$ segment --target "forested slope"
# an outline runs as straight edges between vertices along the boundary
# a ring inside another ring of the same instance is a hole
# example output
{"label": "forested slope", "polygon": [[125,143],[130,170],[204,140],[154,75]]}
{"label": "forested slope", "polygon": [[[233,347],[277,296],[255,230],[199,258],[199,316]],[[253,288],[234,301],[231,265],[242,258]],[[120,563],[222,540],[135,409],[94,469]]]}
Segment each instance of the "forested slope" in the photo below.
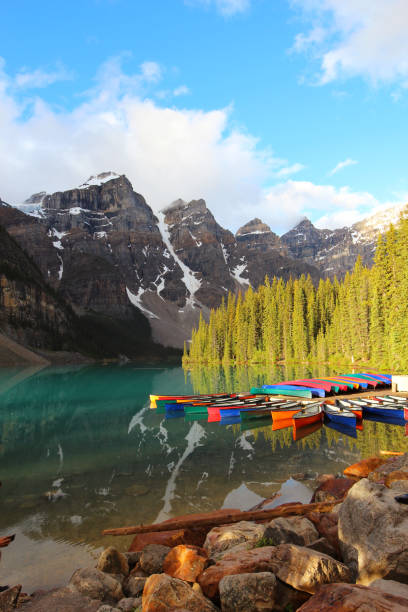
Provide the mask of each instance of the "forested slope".
{"label": "forested slope", "polygon": [[395,371],[408,368],[408,217],[404,215],[397,227],[391,226],[387,233],[379,237],[373,268],[365,268],[359,258],[352,273],[347,273],[343,281],[323,279],[316,288],[310,278],[305,276],[285,282],[281,279],[268,280],[256,291],[249,288],[245,295],[228,296],[227,303],[212,311],[208,324],[201,318],[198,328],[193,331],[190,349],[185,348],[183,361],[186,366],[201,363],[263,363],[281,361],[308,361],[354,363],[368,363]]}

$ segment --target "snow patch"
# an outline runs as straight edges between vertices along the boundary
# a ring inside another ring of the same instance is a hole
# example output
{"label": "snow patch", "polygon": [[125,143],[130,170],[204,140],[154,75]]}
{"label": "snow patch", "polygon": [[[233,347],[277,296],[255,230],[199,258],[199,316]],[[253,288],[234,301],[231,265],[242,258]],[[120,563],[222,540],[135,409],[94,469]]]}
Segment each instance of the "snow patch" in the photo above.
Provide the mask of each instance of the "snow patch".
{"label": "snow patch", "polygon": [[237,281],[241,284],[245,284],[250,285],[250,284],[249,280],[241,277],[242,273],[246,270],[247,266],[246,262],[243,263],[238,265],[231,271],[231,276]]}
{"label": "snow patch", "polygon": [[163,212],[157,212],[158,221],[158,225],[163,241],[167,248],[167,249],[181,269],[183,273],[183,281],[190,296],[187,301],[193,306],[194,304],[194,294],[201,288],[201,281],[197,279],[191,269],[185,264],[181,260],[176,253],[170,241],[170,234],[165,220],[165,216]]}
{"label": "snow patch", "polygon": [[60,264],[59,273],[58,271],[58,276],[59,280],[61,280],[63,275],[63,260],[60,254],[57,253],[57,256],[59,260]]}
{"label": "snow patch", "polygon": [[105,172],[97,175],[93,175],[84,183],[77,188],[81,189],[85,189],[89,187],[94,185],[99,186],[105,183],[110,180],[121,177],[120,175],[114,172],[108,171],[110,172]]}
{"label": "snow patch", "polygon": [[150,318],[160,319],[159,318],[159,317],[147,309],[142,305],[141,299],[143,295],[145,292],[141,286],[139,289],[137,295],[133,294],[126,286],[126,291],[130,302],[135,306],[141,310],[143,312]]}

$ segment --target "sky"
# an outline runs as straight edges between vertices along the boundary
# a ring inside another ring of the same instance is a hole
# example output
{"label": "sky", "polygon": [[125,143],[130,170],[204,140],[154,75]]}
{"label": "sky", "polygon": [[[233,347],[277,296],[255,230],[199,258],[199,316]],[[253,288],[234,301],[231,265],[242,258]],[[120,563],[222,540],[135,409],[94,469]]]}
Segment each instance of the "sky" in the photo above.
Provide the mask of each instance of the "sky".
{"label": "sky", "polygon": [[7,202],[17,205],[34,192],[65,190],[81,184],[91,175],[110,170],[127,176],[156,212],[175,200],[204,198],[219,223],[233,231],[256,216],[281,235],[306,215],[319,227],[333,228],[351,224],[374,211],[408,201],[407,142],[408,112],[408,4],[407,0],[71,0],[67,3],[48,0],[2,0],[0,31],[0,197]]}

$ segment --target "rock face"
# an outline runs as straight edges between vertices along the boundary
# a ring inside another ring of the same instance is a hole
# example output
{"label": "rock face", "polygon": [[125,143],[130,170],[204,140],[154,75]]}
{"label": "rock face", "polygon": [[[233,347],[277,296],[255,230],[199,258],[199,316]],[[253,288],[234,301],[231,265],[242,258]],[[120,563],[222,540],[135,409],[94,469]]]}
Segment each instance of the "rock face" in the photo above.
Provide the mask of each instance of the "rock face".
{"label": "rock face", "polygon": [[[353,266],[358,253],[362,253],[365,263],[371,262],[378,229],[373,220],[341,230],[318,230],[306,219],[280,239],[261,219],[253,219],[238,230],[235,236],[218,224],[202,199],[186,202],[179,199],[156,215],[142,196],[135,191],[126,176],[104,171],[77,188],[51,194],[37,193],[17,209],[0,202],[0,223],[29,255],[41,272],[43,278],[77,314],[96,317],[100,328],[106,323],[106,317],[115,322],[119,321],[133,333],[132,342],[137,335],[137,327],[143,327],[141,318],[131,327],[135,311],[149,320],[154,340],[167,346],[182,347],[183,341],[190,338],[193,325],[197,324],[200,314],[207,316],[210,308],[217,307],[229,292],[245,291],[250,284],[255,288],[264,281],[266,275],[286,279],[308,273],[316,284],[321,276],[341,275]],[[129,349],[123,340],[111,352],[128,355]],[[378,221],[384,230],[386,223],[384,219]],[[117,336],[116,330],[110,330],[110,336]]]}
{"label": "rock face", "polygon": [[364,587],[359,585],[343,584],[334,584],[321,587],[318,593],[311,598],[297,610],[300,612],[360,612],[364,611],[377,612],[402,612],[408,609],[408,599],[384,593],[377,589]]}
{"label": "rock face", "polygon": [[289,256],[297,260],[316,266],[322,275],[328,277],[342,277],[353,268],[358,256],[361,256],[365,265],[371,265],[379,235],[388,229],[391,223],[397,223],[401,212],[407,205],[392,208],[370,216],[365,219],[350,226],[334,230],[318,229],[306,218],[288,232],[281,237],[281,242],[287,249]]}
{"label": "rock face", "polygon": [[[384,578],[408,583],[408,540],[407,536],[408,522],[408,507],[395,501],[396,491],[381,484],[371,482],[367,479],[362,479],[351,488],[339,511],[339,535],[340,545],[344,561],[352,570],[358,582],[366,585],[378,578]],[[408,492],[408,481],[403,481],[405,492]]]}
{"label": "rock face", "polygon": [[275,608],[275,600],[277,597],[277,580],[273,573],[267,572],[258,572],[260,573],[235,575],[225,576],[220,582],[219,586],[221,605],[223,612],[242,612],[273,611]]}
{"label": "rock face", "polygon": [[170,612],[171,610],[186,609],[192,612],[211,612],[218,609],[207,599],[203,595],[192,588],[184,581],[162,574],[154,574],[147,579],[143,594],[143,612]]}

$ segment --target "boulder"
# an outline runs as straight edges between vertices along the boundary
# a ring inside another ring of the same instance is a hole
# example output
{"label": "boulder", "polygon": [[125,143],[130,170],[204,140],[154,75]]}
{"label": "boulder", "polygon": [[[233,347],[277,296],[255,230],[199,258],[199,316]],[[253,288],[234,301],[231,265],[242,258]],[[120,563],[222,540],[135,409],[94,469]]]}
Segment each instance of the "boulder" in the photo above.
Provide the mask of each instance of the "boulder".
{"label": "boulder", "polygon": [[135,552],[142,551],[149,544],[161,545],[171,547],[184,543],[185,539],[186,530],[183,529],[179,530],[172,530],[160,532],[154,532],[142,534],[137,534],[132,541],[129,552]]}
{"label": "boulder", "polygon": [[339,557],[338,552],[330,543],[325,537],[321,537],[307,546],[309,548],[313,550],[321,552],[330,556],[340,561]]}
{"label": "boulder", "polygon": [[218,593],[218,586],[220,581],[224,576],[236,574],[263,572],[273,572],[274,568],[273,559],[275,551],[275,547],[270,546],[260,547],[252,550],[235,553],[226,554],[223,559],[217,562],[216,564],[209,567],[199,576],[197,580],[201,587],[204,594],[211,599],[217,597]]}
{"label": "boulder", "polygon": [[209,556],[212,557],[218,553],[225,551],[241,543],[255,544],[264,536],[265,526],[249,521],[241,521],[231,525],[224,525],[213,528],[208,533],[203,547],[207,550]]}
{"label": "boulder", "polygon": [[119,608],[106,604],[104,604],[98,608],[97,612],[121,612]]}
{"label": "boulder", "polygon": [[276,547],[274,556],[275,572],[274,572],[279,579],[296,589],[312,594],[323,584],[338,582],[352,582],[352,574],[347,566],[327,555],[311,549],[290,544],[283,544]]}
{"label": "boulder", "polygon": [[405,612],[408,608],[408,599],[384,593],[377,589],[351,584],[332,584],[322,586],[317,593],[298,609],[298,612],[397,612]]}
{"label": "boulder", "polygon": [[[367,584],[378,578],[385,578],[408,583],[408,507],[395,501],[395,491],[375,482],[371,482],[367,479],[361,479],[351,490],[346,499],[342,504],[339,513],[339,538],[343,561],[352,569],[358,583]],[[405,481],[405,491],[408,491],[408,481]]]}
{"label": "boulder", "polygon": [[207,599],[203,595],[192,588],[184,581],[171,577],[166,574],[153,574],[147,579],[143,593],[143,604],[142,608],[143,612],[168,612],[180,609],[185,609],[191,612],[213,612],[217,609],[212,602]]}
{"label": "boulder", "polygon": [[140,565],[141,569],[149,575],[163,572],[163,564],[164,560],[172,548],[165,546],[157,544],[148,544],[143,550],[140,559]]}
{"label": "boulder", "polygon": [[370,457],[347,467],[343,472],[345,476],[350,476],[356,478],[365,478],[373,471],[380,466],[387,462],[387,459],[382,458],[378,457]]}
{"label": "boulder", "polygon": [[246,573],[238,575],[228,575],[220,580],[219,588],[222,612],[244,612],[271,611],[275,610],[275,601],[277,597],[277,580],[273,573],[269,572],[261,572],[257,573]]}
{"label": "boulder", "polygon": [[124,598],[119,601],[117,605],[118,609],[124,612],[132,612],[137,608],[142,605],[142,598],[140,597],[136,598],[132,597],[127,597],[129,598]]}
{"label": "boulder", "polygon": [[86,568],[76,570],[70,580],[69,585],[81,594],[94,599],[99,600],[117,601],[124,597],[121,584],[115,579],[98,569]]}
{"label": "boulder", "polygon": [[127,558],[114,547],[110,546],[102,552],[98,560],[97,569],[103,572],[111,574],[122,574],[126,577],[129,573],[129,566]]}
{"label": "boulder", "polygon": [[226,555],[223,559],[207,569],[199,576],[198,581],[205,595],[210,598],[216,597],[218,593],[219,582],[224,576],[245,573],[272,572],[281,580],[296,589],[312,594],[322,584],[339,581],[351,581],[352,577],[350,570],[343,564],[324,554],[307,548],[289,544],[283,544],[275,547],[271,546],[262,547],[239,553]]}
{"label": "boulder", "polygon": [[[396,480],[405,480],[408,476],[408,453],[400,456],[394,456],[387,459],[385,463],[379,466],[368,475],[370,481],[384,484],[391,483]],[[395,473],[399,471],[399,475]]]}
{"label": "boulder", "polygon": [[283,582],[277,579],[277,595],[275,601],[275,605],[274,612],[291,612],[297,609],[310,598],[310,594],[297,590]]}
{"label": "boulder", "polygon": [[370,584],[370,588],[375,588],[380,590],[383,592],[388,593],[392,595],[408,598],[408,585],[392,580],[377,579]]}
{"label": "boulder", "polygon": [[123,591],[127,597],[138,597],[142,595],[145,583],[147,578],[143,577],[134,576],[130,575],[125,581],[123,585]]}
{"label": "boulder", "polygon": [[284,543],[292,543],[302,546],[306,546],[319,538],[319,534],[311,521],[304,517],[300,516],[292,517],[281,517],[271,520],[266,527],[264,536],[265,540],[269,540],[271,545],[278,545]]}
{"label": "boulder", "polygon": [[[334,512],[324,513],[313,512],[307,514],[307,518],[313,523],[318,532],[320,537],[324,537],[336,551],[336,556],[338,556],[340,552],[338,533],[338,511]],[[340,507],[337,505],[336,510]]]}
{"label": "boulder", "polygon": [[3,612],[3,611],[8,612],[16,607],[21,590],[21,585],[17,585],[10,588],[4,589],[6,590],[0,592],[0,611]]}
{"label": "boulder", "polygon": [[199,574],[201,574],[207,563],[208,557],[207,553],[204,549],[190,545],[180,545],[171,549],[164,561],[163,566],[163,571],[172,577],[194,583]]}
{"label": "boulder", "polygon": [[83,595],[73,588],[67,587],[55,589],[46,593],[39,593],[33,596],[32,600],[26,609],[32,612],[79,612],[97,612],[101,606],[101,602],[93,598]]}
{"label": "boulder", "polygon": [[337,478],[333,477],[327,479],[321,484],[317,488],[312,496],[311,503],[316,502],[329,502],[341,499],[345,496],[351,487],[355,484],[355,480],[347,478]]}

